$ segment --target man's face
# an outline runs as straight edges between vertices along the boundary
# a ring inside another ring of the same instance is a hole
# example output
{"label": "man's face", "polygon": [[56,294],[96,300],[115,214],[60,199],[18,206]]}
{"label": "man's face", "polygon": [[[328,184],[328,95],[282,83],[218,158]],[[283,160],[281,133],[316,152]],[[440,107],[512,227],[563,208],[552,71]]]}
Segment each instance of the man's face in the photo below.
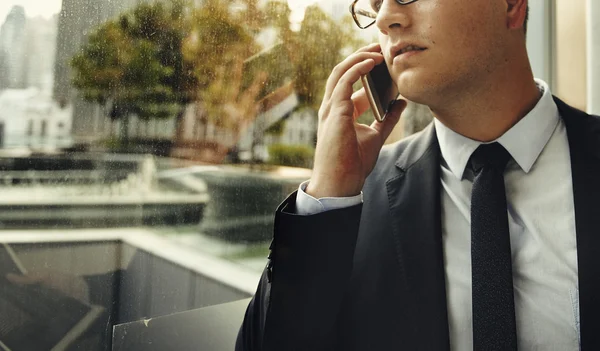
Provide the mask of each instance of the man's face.
{"label": "man's face", "polygon": [[[476,83],[481,85],[498,64],[508,59],[506,16],[506,0],[422,0],[403,7],[393,0],[382,0],[376,24],[380,32],[379,37],[380,44],[391,74],[402,95],[409,100],[429,105],[442,103],[446,99],[465,92]],[[408,45],[412,45],[405,54],[400,50]]]}

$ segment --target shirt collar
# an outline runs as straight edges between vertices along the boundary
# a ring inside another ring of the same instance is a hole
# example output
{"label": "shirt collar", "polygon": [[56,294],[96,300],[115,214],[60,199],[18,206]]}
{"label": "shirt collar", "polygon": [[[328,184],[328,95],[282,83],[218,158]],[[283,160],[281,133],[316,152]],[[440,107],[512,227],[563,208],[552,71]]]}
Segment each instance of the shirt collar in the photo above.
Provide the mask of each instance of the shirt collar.
{"label": "shirt collar", "polygon": [[[528,173],[531,169],[552,135],[559,120],[559,112],[549,88],[546,82],[536,78],[536,83],[543,95],[533,109],[515,125],[499,138],[493,142],[498,142],[503,145],[523,171]],[[462,179],[467,165],[471,155],[481,143],[463,136],[453,131],[438,120],[434,119],[435,128],[442,156],[451,171],[458,179]]]}

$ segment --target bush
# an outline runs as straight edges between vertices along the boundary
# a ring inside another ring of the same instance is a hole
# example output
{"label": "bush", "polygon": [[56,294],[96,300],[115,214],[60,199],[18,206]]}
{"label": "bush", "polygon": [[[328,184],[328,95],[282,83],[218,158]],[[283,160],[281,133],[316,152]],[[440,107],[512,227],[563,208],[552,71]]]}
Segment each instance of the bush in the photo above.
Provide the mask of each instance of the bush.
{"label": "bush", "polygon": [[312,167],[314,153],[314,149],[310,147],[302,145],[294,145],[274,144],[269,147],[269,163],[275,165],[310,168]]}
{"label": "bush", "polygon": [[101,141],[101,146],[102,146],[107,149],[108,152],[117,152],[123,148],[123,144],[120,138],[116,137],[110,137]]}

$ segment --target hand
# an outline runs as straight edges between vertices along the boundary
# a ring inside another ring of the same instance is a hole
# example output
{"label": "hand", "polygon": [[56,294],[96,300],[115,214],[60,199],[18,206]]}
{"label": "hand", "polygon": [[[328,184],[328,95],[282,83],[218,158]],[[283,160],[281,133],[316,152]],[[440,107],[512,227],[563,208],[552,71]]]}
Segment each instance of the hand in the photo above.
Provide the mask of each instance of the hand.
{"label": "hand", "polygon": [[353,94],[353,84],[384,60],[379,44],[373,44],[357,51],[335,67],[328,80],[324,99],[319,112],[319,122],[314,164],[312,177],[305,192],[315,198],[330,197],[347,197],[359,194],[367,177],[374,168],[380,151],[385,141],[399,120],[402,112],[406,106],[406,101],[397,101],[382,123],[376,121],[369,126],[357,123],[356,119],[370,107],[364,88]]}

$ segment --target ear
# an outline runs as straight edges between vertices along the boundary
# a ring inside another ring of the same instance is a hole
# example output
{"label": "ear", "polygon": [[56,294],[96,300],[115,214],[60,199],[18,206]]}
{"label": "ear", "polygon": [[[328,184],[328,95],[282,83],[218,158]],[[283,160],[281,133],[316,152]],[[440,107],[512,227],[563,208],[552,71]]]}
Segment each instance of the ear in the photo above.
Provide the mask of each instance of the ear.
{"label": "ear", "polygon": [[507,29],[519,29],[523,28],[526,19],[527,11],[528,0],[505,0],[507,7]]}

